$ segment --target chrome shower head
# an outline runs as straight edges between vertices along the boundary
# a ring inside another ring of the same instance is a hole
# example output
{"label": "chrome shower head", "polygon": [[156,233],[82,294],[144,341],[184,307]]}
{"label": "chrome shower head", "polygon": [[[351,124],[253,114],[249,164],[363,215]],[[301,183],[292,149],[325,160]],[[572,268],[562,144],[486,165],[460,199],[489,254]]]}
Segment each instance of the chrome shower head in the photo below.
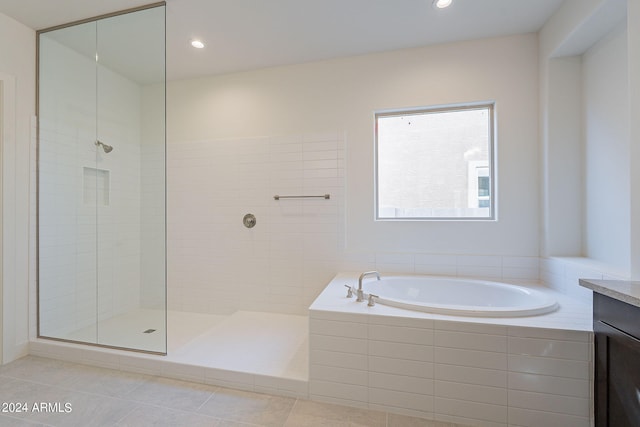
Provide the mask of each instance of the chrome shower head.
{"label": "chrome shower head", "polygon": [[102,147],[104,152],[106,153],[110,153],[113,149],[113,147],[109,145],[105,144],[98,140],[96,140],[95,144],[96,146],[100,146]]}

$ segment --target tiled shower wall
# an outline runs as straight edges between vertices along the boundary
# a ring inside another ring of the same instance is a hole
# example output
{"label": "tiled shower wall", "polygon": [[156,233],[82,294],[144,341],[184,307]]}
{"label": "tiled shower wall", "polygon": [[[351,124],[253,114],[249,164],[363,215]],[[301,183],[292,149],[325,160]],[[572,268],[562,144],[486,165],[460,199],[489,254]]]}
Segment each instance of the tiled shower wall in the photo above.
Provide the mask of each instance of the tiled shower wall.
{"label": "tiled shower wall", "polygon": [[[65,65],[66,73],[43,73],[40,81],[44,97],[40,105],[39,205],[39,289],[41,334],[49,336],[59,336],[96,323],[96,319],[109,318],[139,305],[140,295],[140,108],[141,93],[138,85],[103,67],[99,68],[100,82],[98,97],[102,100],[96,112],[95,62],[50,40],[47,48],[42,50],[47,57],[40,62],[49,64],[57,61]],[[95,147],[97,112],[101,116],[99,139],[115,147],[108,155]],[[46,98],[46,88],[55,88],[57,96]]]}
{"label": "tiled shower wall", "polygon": [[[139,178],[127,162],[106,164],[109,160],[100,160],[96,168],[105,173],[103,185],[98,185],[98,193],[103,193],[108,199],[102,199],[97,209],[93,197],[84,197],[96,183],[85,184],[96,171],[95,148],[90,140],[85,141],[86,148],[76,148],[80,141],[62,134],[47,133],[41,130],[40,193],[40,293],[42,324],[61,334],[95,323],[97,306],[99,318],[104,319],[138,306],[140,273],[138,258],[140,253],[139,192]],[[139,158],[139,147],[125,147],[121,142],[115,155]],[[54,150],[58,153],[52,159],[43,159],[45,152]]]}
{"label": "tiled shower wall", "polygon": [[[270,311],[306,315],[308,306],[339,271],[363,271],[376,269],[384,273],[417,273],[480,278],[513,282],[538,280],[539,257],[420,254],[415,253],[345,252],[344,208],[345,179],[344,160],[346,136],[341,130],[313,134],[272,137],[191,141],[169,141],[167,157],[168,205],[168,307],[174,310],[211,313],[228,313],[238,310]],[[331,199],[273,199],[274,195],[321,195],[330,193]],[[242,218],[249,212],[257,217],[257,225],[251,229],[243,227]]]}
{"label": "tiled shower wall", "polygon": [[[339,269],[344,237],[343,225],[344,197],[344,157],[345,135],[340,130],[313,134],[219,140],[189,141],[168,141],[168,293],[169,309],[210,313],[228,313],[239,309],[299,314],[305,314],[308,306]],[[274,195],[319,195],[330,194],[330,199],[319,198],[274,200]],[[242,218],[249,213],[255,215],[257,222],[255,228],[245,228]]]}
{"label": "tiled shower wall", "polygon": [[164,84],[153,84],[142,87],[142,106],[141,110],[142,130],[140,166],[141,213],[140,224],[141,231],[140,266],[141,273],[140,282],[140,304],[142,308],[164,309],[166,300],[166,169],[165,110],[164,105],[165,95]]}

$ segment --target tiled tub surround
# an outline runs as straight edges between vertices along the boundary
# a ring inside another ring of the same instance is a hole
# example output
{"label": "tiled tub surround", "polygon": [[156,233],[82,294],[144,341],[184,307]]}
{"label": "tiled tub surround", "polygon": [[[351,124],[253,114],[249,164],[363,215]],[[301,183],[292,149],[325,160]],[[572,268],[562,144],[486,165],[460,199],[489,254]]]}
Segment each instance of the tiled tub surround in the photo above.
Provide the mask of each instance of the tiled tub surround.
{"label": "tiled tub surround", "polygon": [[377,304],[374,308],[347,298],[344,283],[357,284],[358,273],[341,273],[335,277],[310,308],[310,349],[309,394],[311,399],[412,415],[435,420],[490,427],[505,426],[590,426],[593,339],[590,306],[554,292],[560,306],[560,310],[541,316],[509,318],[489,318],[457,317],[410,311]]}
{"label": "tiled tub surround", "polygon": [[589,305],[592,305],[592,292],[584,287],[579,286],[579,279],[606,280],[629,280],[629,273],[592,259],[581,257],[549,257],[545,258],[540,258],[540,281],[546,286],[571,297],[572,299],[581,301]]}

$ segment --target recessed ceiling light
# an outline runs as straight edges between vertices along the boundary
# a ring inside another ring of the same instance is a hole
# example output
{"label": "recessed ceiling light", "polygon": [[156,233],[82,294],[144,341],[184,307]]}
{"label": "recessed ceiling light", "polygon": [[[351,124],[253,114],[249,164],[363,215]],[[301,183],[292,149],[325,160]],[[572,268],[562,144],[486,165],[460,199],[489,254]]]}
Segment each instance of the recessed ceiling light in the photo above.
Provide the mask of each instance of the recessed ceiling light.
{"label": "recessed ceiling light", "polygon": [[442,9],[450,6],[451,5],[453,0],[434,0],[433,4],[434,8],[438,9]]}
{"label": "recessed ceiling light", "polygon": [[191,41],[191,44],[194,48],[201,49],[205,47],[204,43],[201,41],[196,39]]}

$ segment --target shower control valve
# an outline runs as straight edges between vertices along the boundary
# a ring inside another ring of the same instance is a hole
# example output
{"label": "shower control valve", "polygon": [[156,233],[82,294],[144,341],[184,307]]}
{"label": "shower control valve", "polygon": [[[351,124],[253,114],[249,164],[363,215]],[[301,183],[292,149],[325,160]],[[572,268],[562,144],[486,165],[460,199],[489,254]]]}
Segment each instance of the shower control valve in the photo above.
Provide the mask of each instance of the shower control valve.
{"label": "shower control valve", "polygon": [[243,223],[246,228],[254,228],[257,222],[256,218],[253,214],[249,213],[243,217]]}

